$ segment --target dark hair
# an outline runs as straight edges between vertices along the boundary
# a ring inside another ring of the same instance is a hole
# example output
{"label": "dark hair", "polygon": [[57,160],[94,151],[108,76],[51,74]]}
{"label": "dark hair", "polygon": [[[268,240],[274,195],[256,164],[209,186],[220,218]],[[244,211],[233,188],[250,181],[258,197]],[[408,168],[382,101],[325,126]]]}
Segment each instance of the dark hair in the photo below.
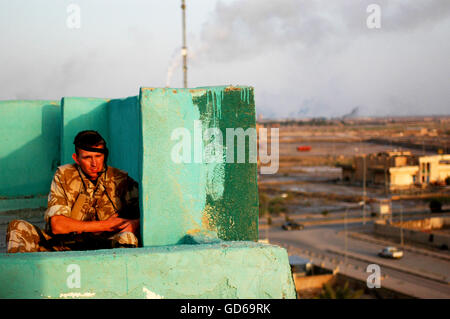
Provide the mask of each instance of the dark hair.
{"label": "dark hair", "polygon": [[86,130],[78,133],[74,140],[75,150],[75,151],[78,156],[79,149],[87,148],[96,146],[103,145],[106,150],[106,142],[103,138],[97,131],[91,130]]}

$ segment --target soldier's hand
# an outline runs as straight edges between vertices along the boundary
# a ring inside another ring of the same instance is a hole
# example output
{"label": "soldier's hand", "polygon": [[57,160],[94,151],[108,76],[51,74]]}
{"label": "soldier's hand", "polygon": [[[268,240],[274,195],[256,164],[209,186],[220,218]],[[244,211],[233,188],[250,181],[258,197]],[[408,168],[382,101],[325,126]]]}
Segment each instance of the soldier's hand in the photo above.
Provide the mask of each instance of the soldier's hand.
{"label": "soldier's hand", "polygon": [[136,235],[138,234],[139,228],[139,219],[135,219],[137,220],[126,220],[128,221],[120,226],[121,230],[120,233],[126,232],[130,232]]}
{"label": "soldier's hand", "polygon": [[128,220],[121,218],[118,217],[118,214],[115,214],[111,216],[111,217],[104,221],[104,231],[109,232],[115,232],[119,231],[124,228],[122,226],[127,223]]}

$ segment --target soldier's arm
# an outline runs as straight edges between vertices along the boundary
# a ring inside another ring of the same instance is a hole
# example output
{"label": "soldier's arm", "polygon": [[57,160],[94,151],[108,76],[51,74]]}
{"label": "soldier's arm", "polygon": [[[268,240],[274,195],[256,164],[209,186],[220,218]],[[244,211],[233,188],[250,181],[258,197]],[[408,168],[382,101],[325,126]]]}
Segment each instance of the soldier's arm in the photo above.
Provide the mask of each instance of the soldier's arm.
{"label": "soldier's arm", "polygon": [[81,221],[77,220],[61,215],[57,215],[52,217],[51,218],[51,225],[53,234],[66,234],[74,232],[78,233],[89,232],[116,232],[120,231],[128,226],[128,220],[120,218],[115,215],[106,220],[102,221]]}
{"label": "soldier's arm", "polygon": [[50,229],[53,234],[65,234],[75,232],[79,233],[86,232],[118,231],[125,227],[126,220],[113,215],[109,220],[101,221],[79,221],[71,218],[71,203],[64,187],[65,183],[62,172],[58,168],[52,181],[51,187],[48,200],[48,207],[45,213],[45,220]]}
{"label": "soldier's arm", "polygon": [[51,231],[51,225],[50,221],[53,216],[65,216],[70,217],[71,213],[71,207],[69,199],[63,186],[63,175],[60,169],[58,168],[54,176],[52,181],[48,198],[48,204],[47,209],[45,213],[45,221],[47,225],[47,229]]}

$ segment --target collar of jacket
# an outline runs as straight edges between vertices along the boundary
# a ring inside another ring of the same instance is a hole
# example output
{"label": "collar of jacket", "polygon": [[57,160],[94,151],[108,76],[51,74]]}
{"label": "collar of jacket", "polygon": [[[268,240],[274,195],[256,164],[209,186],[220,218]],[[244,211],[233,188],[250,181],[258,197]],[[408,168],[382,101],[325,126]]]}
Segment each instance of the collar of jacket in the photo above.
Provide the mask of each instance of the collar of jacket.
{"label": "collar of jacket", "polygon": [[101,171],[101,173],[99,177],[98,177],[96,181],[92,181],[88,176],[81,168],[78,164],[75,164],[76,167],[79,172],[81,172],[80,175],[82,179],[82,181],[86,188],[88,188],[89,183],[92,183],[94,186],[94,188],[97,188],[100,184],[105,185],[105,179],[107,174],[108,168],[108,167],[105,163],[105,169]]}

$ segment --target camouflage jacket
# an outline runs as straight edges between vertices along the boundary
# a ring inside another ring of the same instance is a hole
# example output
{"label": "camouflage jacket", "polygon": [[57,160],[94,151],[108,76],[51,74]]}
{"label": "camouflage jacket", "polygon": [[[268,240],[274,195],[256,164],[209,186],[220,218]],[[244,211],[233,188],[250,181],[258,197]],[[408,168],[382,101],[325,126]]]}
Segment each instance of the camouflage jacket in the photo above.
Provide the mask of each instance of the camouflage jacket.
{"label": "camouflage jacket", "polygon": [[121,218],[134,219],[139,218],[138,184],[124,171],[111,167],[107,167],[107,171],[100,176],[97,180],[96,185],[87,178],[77,164],[69,164],[58,167],[51,184],[51,188],[48,198],[48,205],[45,214],[45,219],[47,230],[51,231],[50,224],[50,217],[57,215],[63,215],[71,218],[71,211],[80,193],[86,194],[89,198],[88,204],[83,205],[81,210],[82,216],[81,220],[86,221],[105,220],[117,212]]}

